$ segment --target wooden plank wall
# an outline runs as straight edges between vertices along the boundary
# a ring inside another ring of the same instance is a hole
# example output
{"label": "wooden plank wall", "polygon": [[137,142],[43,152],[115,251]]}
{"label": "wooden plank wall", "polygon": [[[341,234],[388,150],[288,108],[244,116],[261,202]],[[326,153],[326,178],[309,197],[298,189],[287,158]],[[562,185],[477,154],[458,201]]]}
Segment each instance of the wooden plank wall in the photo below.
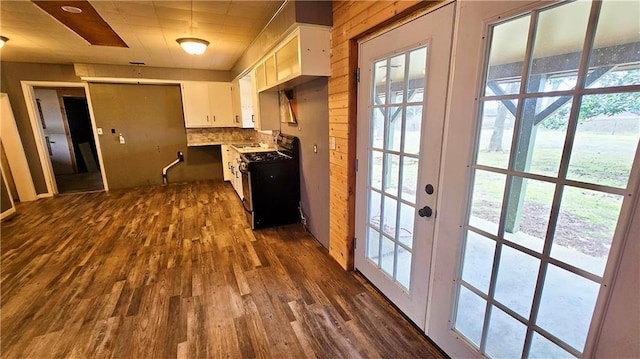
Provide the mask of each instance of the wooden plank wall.
{"label": "wooden plank wall", "polygon": [[328,84],[329,102],[329,136],[331,142],[335,137],[335,149],[330,148],[330,238],[329,253],[345,270],[353,269],[354,263],[353,243],[355,230],[355,173],[357,105],[356,94],[357,86],[355,76],[358,61],[357,56],[357,40],[394,23],[415,12],[434,5],[438,1],[333,1],[333,19],[331,60],[332,74]]}

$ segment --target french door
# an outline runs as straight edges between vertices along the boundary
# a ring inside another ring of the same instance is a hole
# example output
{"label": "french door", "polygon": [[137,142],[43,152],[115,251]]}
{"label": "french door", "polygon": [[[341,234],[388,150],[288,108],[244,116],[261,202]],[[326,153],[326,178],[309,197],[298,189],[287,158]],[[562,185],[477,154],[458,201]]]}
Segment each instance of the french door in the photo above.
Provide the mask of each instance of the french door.
{"label": "french door", "polygon": [[357,204],[356,237],[355,266],[364,275],[416,324],[424,328],[437,205],[438,181],[447,86],[454,5],[448,5],[359,45],[359,63],[361,78],[358,90],[358,141]]}
{"label": "french door", "polygon": [[[448,219],[441,222],[440,235],[446,234],[452,242],[438,244],[435,276],[444,279],[434,285],[432,300],[448,304],[433,313],[426,333],[453,357],[483,356],[497,358],[563,358],[592,357],[607,298],[626,235],[640,175],[638,144],[640,136],[640,58],[638,54],[640,4],[636,1],[579,1],[550,3],[468,3],[460,14],[456,64],[452,90],[449,133],[456,132],[461,139],[452,139],[444,149],[451,160],[446,163],[443,213]],[[475,119],[475,134],[470,129],[464,119]],[[483,59],[480,68],[464,59]],[[473,104],[471,109],[460,108],[460,104]],[[456,202],[463,193],[466,201]]]}

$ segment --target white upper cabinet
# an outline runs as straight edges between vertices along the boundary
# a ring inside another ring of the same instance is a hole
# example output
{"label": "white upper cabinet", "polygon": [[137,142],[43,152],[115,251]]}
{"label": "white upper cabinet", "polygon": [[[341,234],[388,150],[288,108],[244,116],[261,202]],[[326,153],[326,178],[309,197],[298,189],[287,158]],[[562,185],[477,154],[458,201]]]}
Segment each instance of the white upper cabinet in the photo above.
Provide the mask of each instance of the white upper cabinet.
{"label": "white upper cabinet", "polygon": [[299,25],[281,42],[276,46],[275,50],[256,65],[254,73],[256,77],[255,82],[258,91],[276,90],[295,86],[322,76],[331,76],[330,57],[330,28],[325,26]]}
{"label": "white upper cabinet", "polygon": [[235,126],[243,128],[254,128],[255,117],[254,115],[253,94],[251,80],[251,73],[250,73],[243,77],[235,79],[232,83],[232,89],[233,117]]}
{"label": "white upper cabinet", "polygon": [[219,127],[235,127],[233,116],[231,84],[224,82],[208,82],[190,81],[188,82],[182,82],[181,86],[185,124],[186,128]]}

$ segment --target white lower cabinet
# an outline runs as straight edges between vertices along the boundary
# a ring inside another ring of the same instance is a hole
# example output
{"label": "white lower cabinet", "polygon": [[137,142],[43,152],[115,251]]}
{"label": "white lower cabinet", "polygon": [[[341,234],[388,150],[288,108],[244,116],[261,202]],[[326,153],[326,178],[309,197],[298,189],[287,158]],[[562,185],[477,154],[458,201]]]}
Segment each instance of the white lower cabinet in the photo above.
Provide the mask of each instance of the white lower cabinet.
{"label": "white lower cabinet", "polygon": [[229,149],[229,165],[231,176],[230,182],[241,200],[243,199],[242,176],[241,172],[239,170],[239,164],[241,160],[240,157],[240,153],[231,146],[227,146]]}
{"label": "white lower cabinet", "polygon": [[236,152],[229,147],[231,146],[225,145],[221,145],[222,161],[223,173],[223,177],[224,181],[231,181],[232,177],[231,170],[231,162],[230,155],[231,151]]}

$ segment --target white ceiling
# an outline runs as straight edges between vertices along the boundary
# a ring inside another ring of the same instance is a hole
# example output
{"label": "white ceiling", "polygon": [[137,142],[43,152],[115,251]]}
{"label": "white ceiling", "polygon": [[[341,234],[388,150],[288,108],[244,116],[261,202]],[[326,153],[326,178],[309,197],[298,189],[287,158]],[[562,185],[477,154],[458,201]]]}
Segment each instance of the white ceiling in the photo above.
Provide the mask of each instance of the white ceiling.
{"label": "white ceiling", "polygon": [[[86,41],[29,1],[25,0],[0,0],[0,34],[10,39],[0,51],[0,60],[5,61],[66,64],[77,63],[111,64],[126,65],[133,61],[156,67],[208,69],[226,71],[230,69],[266,24],[281,4],[282,0],[262,1],[225,1],[221,0],[207,1],[90,1],[94,8],[127,44],[130,48],[121,48],[89,45]],[[196,56],[186,54],[176,42],[177,37],[200,37],[211,43],[204,55]],[[190,31],[191,16],[193,16],[193,32]]]}

